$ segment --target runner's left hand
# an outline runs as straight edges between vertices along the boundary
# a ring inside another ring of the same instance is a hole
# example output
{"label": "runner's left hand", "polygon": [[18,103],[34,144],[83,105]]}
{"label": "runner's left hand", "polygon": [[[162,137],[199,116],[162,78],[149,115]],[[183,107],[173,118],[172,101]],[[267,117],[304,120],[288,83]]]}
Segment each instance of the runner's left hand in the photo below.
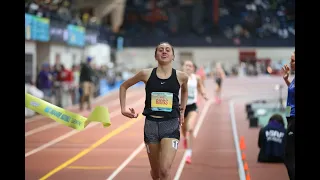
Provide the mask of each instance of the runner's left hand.
{"label": "runner's left hand", "polygon": [[202,95],[202,96],[207,102],[208,98],[204,92]]}
{"label": "runner's left hand", "polygon": [[128,111],[126,110],[121,112],[123,115],[129,118],[137,118],[138,116],[138,112],[137,114],[133,108],[129,108],[130,111]]}

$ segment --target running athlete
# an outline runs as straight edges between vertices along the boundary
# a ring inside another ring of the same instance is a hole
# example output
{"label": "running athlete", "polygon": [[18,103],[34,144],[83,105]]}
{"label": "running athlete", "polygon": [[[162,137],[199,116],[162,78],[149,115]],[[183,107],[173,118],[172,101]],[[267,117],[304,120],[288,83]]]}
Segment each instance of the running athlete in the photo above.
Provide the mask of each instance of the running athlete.
{"label": "running athlete", "polygon": [[[290,180],[294,180],[295,178],[295,77],[290,83],[289,76],[290,72],[290,68],[286,65],[282,68],[283,72],[283,78],[288,87],[287,106],[286,111],[287,127],[287,131],[285,137],[286,141],[285,148],[285,154],[284,163],[287,169],[288,175],[290,179]],[[296,70],[295,69],[295,52],[293,52],[291,56],[290,66],[292,71]]]}
{"label": "running athlete", "polygon": [[195,67],[193,62],[189,60],[185,60],[183,64],[183,71],[188,74],[189,77],[188,82],[188,97],[186,109],[184,114],[185,122],[182,126],[182,133],[184,137],[183,143],[186,150],[186,163],[191,165],[192,148],[194,123],[197,115],[197,100],[198,90],[202,96],[207,101],[207,97],[205,93],[203,84],[200,76],[195,74],[194,75],[195,69]]}
{"label": "running athlete", "polygon": [[225,77],[225,73],[220,63],[217,63],[214,71],[213,72],[213,77],[215,80],[217,86],[216,87],[216,96],[215,98],[217,103],[220,103],[221,101],[221,93],[222,81]]}
{"label": "running athlete", "polygon": [[206,77],[206,73],[203,67],[197,68],[195,65],[195,74],[196,74],[200,77],[203,82],[205,81]]}
{"label": "running athlete", "polygon": [[[133,108],[126,109],[126,90],[133,85],[141,81],[145,82],[145,93],[146,91],[145,107],[142,115],[146,116],[144,130],[144,142],[145,142],[151,168],[150,174],[153,180],[170,180],[170,169],[178,148],[178,144],[180,139],[180,127],[184,120],[184,114],[188,96],[188,90],[187,86],[188,80],[188,75],[185,73],[172,68],[172,62],[174,59],[174,49],[170,44],[165,42],[158,45],[155,50],[155,58],[158,63],[158,67],[151,69],[144,69],[139,72],[133,77],[125,81],[120,88],[120,102],[122,114],[127,117],[132,118],[136,118],[138,115]],[[179,96],[180,86],[181,88],[181,105],[179,109]]]}

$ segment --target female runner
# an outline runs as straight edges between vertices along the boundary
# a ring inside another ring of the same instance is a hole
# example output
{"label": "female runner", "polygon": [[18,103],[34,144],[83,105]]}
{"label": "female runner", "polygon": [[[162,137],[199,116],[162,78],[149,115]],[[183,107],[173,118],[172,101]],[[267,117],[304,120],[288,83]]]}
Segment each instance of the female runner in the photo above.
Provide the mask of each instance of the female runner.
{"label": "female runner", "polygon": [[222,82],[225,77],[225,73],[220,63],[217,63],[215,69],[213,73],[213,76],[215,80],[216,84],[216,96],[215,98],[217,103],[221,103],[221,96]]}
{"label": "female runner", "polygon": [[[121,85],[119,95],[122,114],[127,117],[131,118],[135,118],[138,116],[133,108],[126,109],[126,91],[128,88],[141,81],[145,82],[145,90],[146,94],[145,107],[142,115],[146,116],[144,130],[144,142],[145,142],[151,168],[151,177],[155,180],[170,180],[170,169],[178,148],[178,144],[180,139],[180,126],[184,120],[184,114],[188,96],[188,90],[187,86],[188,80],[188,75],[185,73],[172,68],[172,62],[174,59],[174,48],[168,43],[161,43],[156,47],[155,54],[155,58],[158,63],[158,67],[151,69],[144,69],[139,72],[133,77],[127,80]],[[181,105],[179,109],[179,96],[180,86],[181,88]]]}
{"label": "female runner", "polygon": [[182,133],[184,137],[183,143],[186,150],[187,155],[186,158],[186,162],[187,164],[191,164],[192,149],[193,137],[193,130],[197,114],[197,104],[198,98],[197,100],[198,90],[202,96],[207,101],[207,97],[205,93],[203,84],[200,76],[195,74],[194,75],[195,70],[195,66],[193,62],[189,60],[185,60],[183,64],[183,71],[188,74],[189,77],[188,82],[188,97],[187,104],[184,115],[185,121],[182,126]]}

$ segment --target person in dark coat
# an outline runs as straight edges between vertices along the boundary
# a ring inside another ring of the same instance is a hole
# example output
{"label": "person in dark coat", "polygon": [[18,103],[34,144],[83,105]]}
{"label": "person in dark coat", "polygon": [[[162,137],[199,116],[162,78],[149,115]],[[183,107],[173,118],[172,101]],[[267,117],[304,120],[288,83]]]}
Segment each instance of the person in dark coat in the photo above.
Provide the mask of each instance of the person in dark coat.
{"label": "person in dark coat", "polygon": [[269,120],[268,124],[260,130],[258,142],[258,146],[260,150],[258,157],[258,162],[281,163],[285,162],[284,161],[285,149],[285,141],[284,143],[286,130],[285,128],[284,121],[281,115],[277,114],[274,114]]}

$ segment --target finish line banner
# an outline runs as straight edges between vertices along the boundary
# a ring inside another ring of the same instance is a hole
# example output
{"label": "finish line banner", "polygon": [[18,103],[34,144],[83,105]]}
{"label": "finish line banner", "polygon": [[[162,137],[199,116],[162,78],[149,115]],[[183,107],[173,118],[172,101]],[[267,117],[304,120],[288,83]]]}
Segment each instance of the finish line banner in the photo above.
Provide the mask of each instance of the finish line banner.
{"label": "finish line banner", "polygon": [[71,112],[59,107],[49,103],[43,100],[26,93],[25,96],[25,107],[34,111],[55,121],[64,125],[72,128],[77,130],[81,130],[85,128],[91,122],[98,122],[102,123],[104,127],[108,127],[111,125],[109,113],[107,108],[100,106],[96,107],[93,111],[89,116],[90,117],[86,118],[78,114]]}

